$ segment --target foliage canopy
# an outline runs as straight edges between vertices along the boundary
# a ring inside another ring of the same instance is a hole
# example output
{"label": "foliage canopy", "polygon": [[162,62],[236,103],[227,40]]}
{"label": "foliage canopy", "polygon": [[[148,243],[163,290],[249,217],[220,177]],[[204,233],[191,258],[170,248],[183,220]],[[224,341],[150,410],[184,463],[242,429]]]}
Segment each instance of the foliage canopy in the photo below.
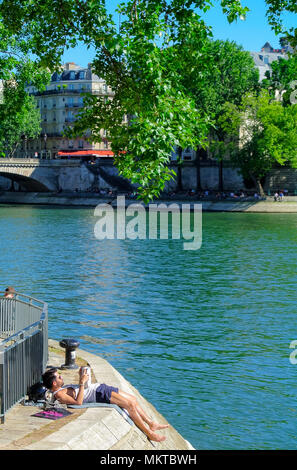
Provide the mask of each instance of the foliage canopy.
{"label": "foliage canopy", "polygon": [[[104,0],[6,0],[2,0],[0,7],[0,43],[1,73],[4,77],[18,61],[18,50],[23,54],[30,52],[36,56],[37,67],[49,67],[52,71],[59,66],[64,49],[76,46],[80,40],[88,47],[95,47],[96,54],[92,69],[111,86],[115,94],[112,101],[90,96],[86,99],[87,107],[74,127],[73,132],[80,134],[91,128],[91,138],[95,141],[100,139],[99,128],[108,129],[116,164],[122,175],[129,178],[140,187],[139,194],[147,200],[159,194],[172,174],[168,166],[170,154],[174,147],[195,147],[205,145],[211,118],[208,108],[199,107],[187,76],[197,70],[197,79],[201,89],[208,88],[207,79],[212,66],[207,63],[207,55],[212,29],[203,22],[201,14],[211,8],[212,0],[127,0],[119,3],[118,10],[122,19],[119,27],[112,15],[107,12]],[[266,0],[268,20],[277,33],[284,33],[281,21],[281,13],[285,11],[296,13],[295,0]],[[220,0],[221,6],[230,23],[248,14],[248,8],[241,5],[240,0]],[[123,115],[129,116],[129,125],[123,123]],[[293,38],[297,30],[288,32]]]}
{"label": "foliage canopy", "polygon": [[244,97],[240,106],[229,103],[225,103],[225,111],[222,115],[220,125],[223,127],[230,137],[228,148],[234,166],[240,169],[244,178],[252,179],[260,192],[263,196],[261,181],[276,162],[280,165],[287,164],[294,168],[297,168],[297,105],[283,106],[282,102],[270,97],[268,90],[263,89],[258,95],[255,93],[247,93]]}

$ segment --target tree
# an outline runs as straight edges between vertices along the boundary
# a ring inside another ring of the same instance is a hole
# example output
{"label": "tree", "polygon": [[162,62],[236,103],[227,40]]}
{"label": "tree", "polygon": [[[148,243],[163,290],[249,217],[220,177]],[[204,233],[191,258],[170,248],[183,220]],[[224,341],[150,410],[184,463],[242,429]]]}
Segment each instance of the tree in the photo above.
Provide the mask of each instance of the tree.
{"label": "tree", "polygon": [[[214,41],[208,41],[204,48],[203,55],[207,61],[208,66],[204,73],[203,81],[200,82],[195,79],[195,75],[188,77],[187,86],[195,98],[196,105],[203,110],[205,114],[211,118],[212,124],[210,128],[210,147],[219,162],[219,189],[223,191],[222,165],[225,157],[224,142],[228,137],[224,129],[220,125],[220,117],[223,112],[225,103],[228,102],[237,105],[241,104],[242,96],[249,91],[256,91],[259,87],[259,73],[249,52],[244,51],[242,47],[233,41],[227,41],[218,40]],[[198,70],[195,68],[196,76]]]}
{"label": "tree", "polygon": [[22,135],[28,138],[33,138],[37,136],[40,131],[40,113],[36,108],[36,104],[33,98],[26,93],[25,88],[29,83],[35,86],[40,90],[44,90],[46,85],[50,79],[50,72],[43,67],[39,65],[27,55],[30,50],[30,42],[26,36],[22,36],[12,35],[0,20],[0,82],[1,86],[0,93],[0,156],[7,156],[12,157],[20,143]]}
{"label": "tree", "polygon": [[273,97],[277,95],[282,101],[285,106],[291,105],[291,97],[294,84],[296,87],[297,73],[297,56],[293,55],[287,59],[281,58],[277,61],[273,61],[271,65],[271,72],[267,71],[266,73],[266,77],[261,84],[263,88],[270,90],[271,96]]}
{"label": "tree", "polygon": [[38,136],[41,130],[40,122],[41,122],[40,112],[36,107],[36,103],[33,97],[29,96],[25,90],[26,85],[30,79],[38,86],[42,86],[49,79],[49,74],[43,71],[39,72],[34,69],[34,65],[29,59],[21,65],[16,63],[13,73],[10,73],[11,77],[10,80],[3,81],[3,87],[0,105],[0,152],[3,156],[7,155],[11,158],[14,154],[21,141],[23,135],[27,138],[34,138]]}
{"label": "tree", "polygon": [[[193,147],[204,145],[209,125],[209,116],[198,108],[194,99],[185,86],[184,76],[191,70],[194,60],[200,72],[201,82],[207,86],[203,72],[208,66],[202,51],[207,38],[212,32],[204,23],[200,15],[212,6],[210,0],[130,0],[120,3],[118,9],[123,19],[119,29],[112,16],[106,11],[104,0],[2,0],[0,7],[0,18],[5,36],[22,40],[39,59],[39,64],[53,68],[59,65],[64,49],[74,46],[80,41],[95,48],[96,56],[93,65],[94,71],[111,85],[114,91],[114,99],[108,102],[88,96],[87,103],[88,108],[81,118],[81,122],[74,127],[74,131],[79,133],[91,127],[93,141],[99,139],[99,127],[108,129],[116,164],[122,174],[140,185],[140,195],[146,199],[152,198],[162,190],[167,180],[173,176],[168,167],[171,151],[174,146]],[[294,7],[293,0],[267,0],[271,24],[276,29],[282,27],[276,23],[281,12]],[[230,23],[246,13],[249,9],[241,6],[240,0],[221,0],[222,8]],[[129,125],[123,125],[123,115],[130,116]]]}
{"label": "tree", "polygon": [[220,124],[230,136],[230,140],[226,147],[230,153],[231,160],[234,166],[239,168],[243,177],[252,179],[259,193],[264,196],[261,179],[265,177],[275,163],[282,165],[286,164],[297,169],[297,105],[283,107],[282,103],[271,98],[267,90],[262,90],[259,95],[255,93],[249,93],[245,95],[240,106],[230,103],[226,103],[225,110],[220,119]]}
{"label": "tree", "polygon": [[36,103],[33,97],[27,96],[20,98],[17,87],[15,83],[10,82],[5,84],[4,89],[4,98],[3,103],[0,107],[0,154],[5,155],[12,159],[23,137],[24,138],[28,139],[35,138],[40,134],[41,130],[40,122],[41,120],[39,111],[36,107]]}

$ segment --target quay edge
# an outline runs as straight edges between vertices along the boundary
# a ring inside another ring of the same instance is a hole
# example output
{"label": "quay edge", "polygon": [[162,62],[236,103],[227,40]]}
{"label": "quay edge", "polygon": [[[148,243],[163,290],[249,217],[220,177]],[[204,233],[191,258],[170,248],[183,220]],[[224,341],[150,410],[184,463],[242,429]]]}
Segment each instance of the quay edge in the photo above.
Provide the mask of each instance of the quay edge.
{"label": "quay edge", "polygon": [[[207,200],[197,200],[193,198],[182,199],[182,195],[180,199],[160,199],[152,202],[151,204],[164,204],[168,206],[171,204],[177,204],[181,209],[183,204],[190,204],[192,209],[195,204],[201,204],[203,212],[238,212],[261,213],[297,213],[297,196],[287,196],[283,202],[274,202],[273,197],[268,197],[264,200],[255,201],[251,200],[240,201],[238,200],[225,200],[221,201]],[[95,195],[79,195],[76,193],[66,194],[23,192],[2,192],[0,195],[0,205],[47,205],[77,207],[95,207],[99,204],[110,204],[112,208],[117,208],[117,197],[113,196],[109,197],[99,197]],[[126,196],[125,201],[126,208],[129,204],[141,203],[144,207],[148,208],[149,204],[145,204],[136,199],[130,199]]]}
{"label": "quay edge", "polygon": [[[123,450],[180,450],[188,451],[195,450],[193,446],[178,433],[170,424],[169,428],[158,432],[166,436],[166,440],[159,443],[150,441],[142,431],[133,424],[131,425],[116,409],[105,407],[101,408],[68,409],[72,412],[71,416],[55,421],[32,416],[40,410],[33,406],[25,406],[19,403],[8,412],[4,423],[0,427],[0,450],[106,450],[110,451]],[[81,349],[76,349],[76,361],[78,365],[89,363],[92,373],[92,382],[104,382],[110,385],[116,386],[123,390],[136,396],[140,404],[148,415],[160,423],[167,423],[166,419],[105,359]],[[65,353],[57,341],[49,339],[49,355],[48,366],[59,367],[64,363]],[[78,370],[62,370],[65,383],[77,383]],[[168,406],[175,405],[168,402]]]}

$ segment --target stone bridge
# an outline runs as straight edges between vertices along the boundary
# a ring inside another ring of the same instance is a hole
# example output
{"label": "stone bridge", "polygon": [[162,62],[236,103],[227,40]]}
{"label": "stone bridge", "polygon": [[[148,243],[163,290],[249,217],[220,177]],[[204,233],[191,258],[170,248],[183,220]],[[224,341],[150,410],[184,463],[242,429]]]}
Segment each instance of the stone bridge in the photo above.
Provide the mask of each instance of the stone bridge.
{"label": "stone bridge", "polygon": [[5,190],[13,189],[32,192],[55,192],[60,190],[65,191],[87,191],[96,188],[114,188],[129,189],[129,183],[118,176],[117,170],[113,165],[113,161],[106,161],[102,162],[98,165],[88,165],[78,160],[51,160],[29,159],[22,158],[18,159],[6,159],[4,158],[0,160],[0,189]]}
{"label": "stone bridge", "polygon": [[[46,160],[21,158],[17,159],[0,158],[0,190],[9,190],[13,189],[22,191],[39,192],[74,191],[85,191],[99,189],[109,189],[113,188],[130,192],[134,190],[130,182],[120,177],[112,159],[101,160],[94,165],[89,165],[77,159],[59,160]],[[266,178],[265,187],[266,192],[283,189],[288,189],[291,194],[297,194],[297,169],[285,168],[272,169]],[[218,186],[218,167],[214,164],[207,163],[200,168],[202,188],[217,190]],[[223,173],[224,189],[233,191],[244,187],[244,183],[237,170],[224,163]],[[182,169],[182,186],[184,190],[196,187],[197,180],[196,170],[191,162],[185,162]],[[173,180],[166,185],[166,190],[176,190],[177,182]],[[177,173],[177,168],[173,167]]]}

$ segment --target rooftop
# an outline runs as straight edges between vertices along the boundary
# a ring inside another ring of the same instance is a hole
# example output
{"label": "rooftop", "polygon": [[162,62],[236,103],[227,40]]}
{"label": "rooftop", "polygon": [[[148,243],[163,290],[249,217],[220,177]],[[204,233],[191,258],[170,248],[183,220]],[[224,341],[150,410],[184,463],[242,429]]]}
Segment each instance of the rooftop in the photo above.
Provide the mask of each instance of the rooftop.
{"label": "rooftop", "polygon": [[59,81],[78,80],[82,80],[103,81],[95,74],[94,74],[91,68],[91,64],[88,64],[88,67],[82,67],[74,62],[67,62],[61,66],[59,73],[57,71],[52,74],[51,81]]}

